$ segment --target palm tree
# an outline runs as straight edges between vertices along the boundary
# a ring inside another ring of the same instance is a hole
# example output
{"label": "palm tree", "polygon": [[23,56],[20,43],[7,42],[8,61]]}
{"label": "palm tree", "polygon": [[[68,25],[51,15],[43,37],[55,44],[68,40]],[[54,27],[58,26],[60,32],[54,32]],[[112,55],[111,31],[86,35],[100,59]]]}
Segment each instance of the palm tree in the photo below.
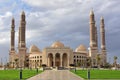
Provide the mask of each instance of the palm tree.
{"label": "palm tree", "polygon": [[90,57],[87,58],[87,64],[86,62],[87,66],[87,67],[91,67],[92,62]]}
{"label": "palm tree", "polygon": [[11,63],[13,64],[13,69],[15,65],[15,62]]}
{"label": "palm tree", "polygon": [[15,61],[16,67],[17,69],[18,67],[18,60],[20,59],[17,58],[13,61]]}
{"label": "palm tree", "polygon": [[96,58],[97,60],[97,65],[99,69],[100,67],[100,63],[101,57],[100,59],[100,54],[98,54]]}
{"label": "palm tree", "polygon": [[117,66],[117,56],[114,56],[114,64],[116,68]]}
{"label": "palm tree", "polygon": [[9,62],[9,67],[12,67],[12,62]]}
{"label": "palm tree", "polygon": [[81,64],[80,61],[78,61],[77,66],[79,66],[80,68]]}

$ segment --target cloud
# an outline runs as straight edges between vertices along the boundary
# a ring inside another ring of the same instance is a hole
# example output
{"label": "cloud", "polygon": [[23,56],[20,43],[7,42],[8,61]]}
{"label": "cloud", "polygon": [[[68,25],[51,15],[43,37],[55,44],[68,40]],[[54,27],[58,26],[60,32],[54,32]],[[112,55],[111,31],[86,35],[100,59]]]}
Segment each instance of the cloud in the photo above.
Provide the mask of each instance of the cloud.
{"label": "cloud", "polygon": [[7,44],[10,39],[10,37],[9,32],[1,32],[0,37],[0,44],[3,44],[7,42]]}
{"label": "cloud", "polygon": [[3,15],[0,15],[0,24],[1,28],[0,26],[0,31],[4,29],[7,29],[9,24],[10,16],[11,18],[12,14],[11,12],[7,12]]}
{"label": "cloud", "polygon": [[64,7],[73,6],[76,4],[74,3],[80,3],[84,0],[69,0],[71,1],[63,0],[35,0],[37,1],[31,0],[21,0],[24,2],[28,4],[29,5],[36,7],[50,8],[56,9],[54,8],[59,8],[63,7],[64,9]]}
{"label": "cloud", "polygon": [[[117,40],[111,43],[110,40],[116,37],[120,37],[116,34],[120,34],[119,31],[120,31],[118,27],[119,24],[118,19],[120,15],[118,14],[120,13],[117,7],[119,7],[118,2],[120,1],[116,1],[110,0],[111,1],[106,0],[102,1],[98,1],[94,0],[90,1],[86,0],[87,1],[81,1],[80,3],[76,2],[72,2],[72,0],[69,2],[66,0],[64,0],[62,5],[62,2],[58,2],[58,5],[52,4],[52,6],[49,2],[51,1],[47,1],[47,3],[43,1],[39,2],[26,1],[25,2],[31,6],[36,7],[43,8],[47,8],[47,10],[45,11],[41,11],[31,12],[32,14],[38,14],[34,16],[34,15],[31,16],[32,19],[29,19],[31,24],[29,26],[34,29],[35,34],[41,34],[39,35],[33,35],[35,38],[35,36],[40,38],[39,41],[40,41],[44,43],[40,45],[48,46],[48,45],[56,40],[60,40],[61,41],[65,44],[75,49],[78,45],[83,44],[85,44],[88,48],[89,46],[89,12],[91,8],[93,8],[95,13],[96,23],[98,30],[99,40],[100,38],[100,34],[99,30],[100,22],[100,17],[103,16],[105,17],[106,38],[106,41],[108,54],[114,55],[113,53],[119,52],[118,51],[118,49],[119,45],[115,43],[117,42],[118,43],[120,42]],[[35,23],[31,23],[34,21],[34,19],[38,21],[35,22],[36,28],[31,26],[32,25]],[[99,45],[100,47],[100,43],[99,41]],[[39,4],[34,4],[37,3]],[[35,30],[38,29],[40,30]],[[46,43],[43,42],[45,42],[46,40]],[[54,1],[53,2],[54,4]],[[68,2],[65,2],[66,1]],[[117,24],[114,24],[115,23]],[[38,26],[40,27],[37,27]],[[75,42],[77,43],[74,43]]]}
{"label": "cloud", "polygon": [[9,36],[10,30],[9,32],[10,28],[9,30],[10,26],[10,22],[9,22],[12,15],[12,13],[8,11],[3,15],[0,15],[0,44],[3,44],[8,43],[9,39],[10,41],[10,34]]}
{"label": "cloud", "polygon": [[[16,48],[17,46],[18,34],[18,30],[20,19],[20,13],[24,8],[26,15],[26,22],[27,20],[26,29],[27,47],[29,48],[30,45],[34,44],[38,46],[38,47],[42,49],[46,47],[46,46],[50,46],[54,41],[58,40],[62,42],[67,46],[70,46],[73,50],[81,44],[85,44],[88,48],[89,46],[89,11],[93,8],[95,15],[96,20],[96,24],[98,28],[98,33],[99,37],[98,38],[100,39],[100,34],[99,30],[100,22],[100,17],[103,16],[104,16],[105,20],[106,38],[107,51],[109,55],[107,56],[111,57],[115,55],[120,56],[119,51],[119,47],[120,47],[118,38],[119,38],[120,31],[119,26],[120,25],[119,20],[120,13],[119,9],[120,5],[119,6],[120,1],[116,0],[103,0],[105,1],[97,0],[49,0],[35,0],[37,1],[31,0],[24,0],[20,1],[18,0],[14,1],[14,0],[11,2],[1,2],[5,4],[1,6],[0,13],[0,31],[2,35],[0,35],[1,41],[0,39],[0,44],[8,49],[10,40],[8,40],[10,29],[11,21],[11,17],[13,16],[15,17],[16,33]],[[5,49],[4,51],[8,56],[8,53]],[[5,6],[9,4],[12,7],[7,6]],[[100,40],[99,41],[99,48],[100,46]],[[0,49],[3,49],[1,46]],[[2,54],[0,53],[0,55],[4,55]],[[4,44],[7,43],[9,43],[8,44]]]}

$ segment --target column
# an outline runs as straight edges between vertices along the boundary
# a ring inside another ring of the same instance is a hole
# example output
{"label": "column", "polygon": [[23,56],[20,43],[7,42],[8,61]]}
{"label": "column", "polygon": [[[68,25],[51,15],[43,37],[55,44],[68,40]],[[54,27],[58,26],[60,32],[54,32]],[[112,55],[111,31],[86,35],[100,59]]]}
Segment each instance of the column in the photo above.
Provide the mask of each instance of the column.
{"label": "column", "polygon": [[50,60],[48,56],[47,57],[47,64],[49,68],[50,66]]}
{"label": "column", "polygon": [[55,54],[53,54],[53,67],[55,67]]}
{"label": "column", "polygon": [[62,53],[60,56],[60,65],[62,68]]}
{"label": "column", "polygon": [[69,53],[67,58],[68,60],[68,68],[69,66]]}

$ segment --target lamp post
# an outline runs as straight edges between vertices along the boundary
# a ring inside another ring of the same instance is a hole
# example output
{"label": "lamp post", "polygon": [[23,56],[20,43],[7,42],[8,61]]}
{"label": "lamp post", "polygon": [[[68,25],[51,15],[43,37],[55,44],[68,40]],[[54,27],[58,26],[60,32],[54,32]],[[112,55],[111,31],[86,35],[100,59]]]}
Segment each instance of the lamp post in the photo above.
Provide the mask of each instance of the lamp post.
{"label": "lamp post", "polygon": [[22,68],[20,68],[20,80],[22,80]]}
{"label": "lamp post", "polygon": [[75,65],[75,73],[76,71],[76,61],[74,67]]}
{"label": "lamp post", "polygon": [[87,74],[88,80],[90,80],[90,70],[89,68]]}

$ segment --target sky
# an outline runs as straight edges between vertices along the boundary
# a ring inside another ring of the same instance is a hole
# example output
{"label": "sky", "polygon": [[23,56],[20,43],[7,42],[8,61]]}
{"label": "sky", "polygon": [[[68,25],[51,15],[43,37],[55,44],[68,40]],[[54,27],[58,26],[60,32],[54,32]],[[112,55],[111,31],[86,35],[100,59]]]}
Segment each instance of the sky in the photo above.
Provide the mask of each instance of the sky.
{"label": "sky", "polygon": [[88,50],[89,46],[89,14],[90,10],[93,10],[95,15],[95,19],[98,33],[98,37],[99,51],[100,53],[100,20],[101,16],[103,16],[105,20],[106,41],[107,55],[107,61],[112,63],[113,61],[113,57],[116,56],[118,57],[118,63],[120,63],[120,4],[120,0],[68,0],[19,0],[0,0],[0,56],[1,60],[0,61],[7,62],[9,61],[10,40],[10,38],[11,20],[13,16],[15,19],[15,48],[17,53],[18,41],[18,29],[20,22],[20,16],[22,11],[25,11],[26,17],[26,43],[28,51],[29,53],[29,49],[31,45],[36,45],[41,51],[46,47],[51,46],[55,41],[59,41],[63,43],[64,43],[65,46],[70,46],[74,51],[79,45],[84,44]]}

